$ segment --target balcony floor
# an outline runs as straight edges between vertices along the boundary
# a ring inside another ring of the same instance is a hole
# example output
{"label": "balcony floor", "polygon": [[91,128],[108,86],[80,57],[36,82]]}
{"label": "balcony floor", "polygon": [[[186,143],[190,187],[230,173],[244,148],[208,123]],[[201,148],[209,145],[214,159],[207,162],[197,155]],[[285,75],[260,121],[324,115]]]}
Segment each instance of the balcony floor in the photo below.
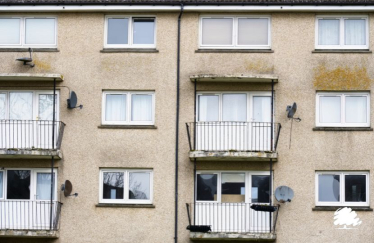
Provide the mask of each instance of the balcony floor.
{"label": "balcony floor", "polygon": [[190,232],[190,240],[193,241],[245,241],[249,242],[254,241],[261,241],[274,242],[276,239],[276,234],[272,233],[217,233],[211,232],[213,233],[208,233]]}
{"label": "balcony floor", "polygon": [[52,155],[56,159],[60,159],[62,158],[62,154],[61,150],[40,149],[0,149],[0,159],[51,159]]}
{"label": "balcony floor", "polygon": [[13,238],[59,238],[59,231],[55,230],[50,231],[44,230],[0,230],[0,238],[6,238],[4,237]]}
{"label": "balcony floor", "polygon": [[270,161],[270,159],[273,159],[273,163],[277,161],[277,152],[261,152],[239,151],[190,151],[189,154],[190,159],[192,162],[195,158],[197,162],[198,161],[218,161],[216,160],[223,161]]}

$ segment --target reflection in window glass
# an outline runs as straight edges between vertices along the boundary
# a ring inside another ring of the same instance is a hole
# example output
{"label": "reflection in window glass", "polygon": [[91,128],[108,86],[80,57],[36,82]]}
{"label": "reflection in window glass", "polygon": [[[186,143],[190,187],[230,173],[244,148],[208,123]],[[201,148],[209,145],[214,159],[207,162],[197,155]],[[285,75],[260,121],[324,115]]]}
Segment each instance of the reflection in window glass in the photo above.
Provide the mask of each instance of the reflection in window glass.
{"label": "reflection in window glass", "polygon": [[318,175],[318,201],[323,202],[339,202],[340,200],[340,177],[339,175],[335,175],[321,174],[322,175]]}
{"label": "reflection in window glass", "polygon": [[108,21],[107,40],[107,44],[128,44],[128,22],[129,22],[128,18],[109,18]]}
{"label": "reflection in window glass", "polygon": [[124,199],[124,173],[122,172],[104,172],[103,175],[103,198],[106,199]]}
{"label": "reflection in window glass", "polygon": [[217,201],[217,175],[215,174],[198,174],[197,177],[197,201]]}
{"label": "reflection in window glass", "polygon": [[266,175],[252,175],[252,184],[251,193],[252,203],[269,203],[269,198],[270,200],[269,193],[269,186],[270,186],[269,182],[270,176]]}
{"label": "reflection in window glass", "polygon": [[222,173],[221,177],[222,189],[221,202],[245,202],[245,173]]}
{"label": "reflection in window glass", "polygon": [[[40,120],[53,120],[53,94],[41,94],[43,95],[39,95],[39,114],[38,116]],[[56,94],[55,106],[57,107],[57,96]],[[57,109],[55,111],[55,115],[58,115],[56,114]]]}
{"label": "reflection in window glass", "polygon": [[155,25],[154,20],[153,18],[137,18],[133,20],[133,44],[154,44],[154,29]]}
{"label": "reflection in window glass", "polygon": [[8,170],[7,173],[7,199],[25,199],[29,200],[30,198],[30,177],[31,171],[29,170]]}
{"label": "reflection in window glass", "polygon": [[364,175],[345,175],[345,201],[348,202],[366,202],[366,176]]}
{"label": "reflection in window glass", "polygon": [[148,173],[134,172],[130,172],[129,175],[129,199],[150,199],[150,174]]}
{"label": "reflection in window glass", "polygon": [[10,119],[21,120],[32,120],[33,115],[32,114],[33,109],[32,108],[33,104],[32,99],[33,101],[33,94],[28,92],[10,92],[9,109],[9,117]]}

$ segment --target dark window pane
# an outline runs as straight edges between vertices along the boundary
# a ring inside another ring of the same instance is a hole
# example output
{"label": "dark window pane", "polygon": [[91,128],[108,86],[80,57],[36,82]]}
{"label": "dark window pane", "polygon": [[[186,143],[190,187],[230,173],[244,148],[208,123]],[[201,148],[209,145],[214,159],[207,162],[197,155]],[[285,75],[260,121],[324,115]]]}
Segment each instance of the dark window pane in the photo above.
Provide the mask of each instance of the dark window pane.
{"label": "dark window pane", "polygon": [[103,175],[103,199],[123,199],[124,193],[124,173],[120,172],[104,172]]}
{"label": "dark window pane", "polygon": [[197,200],[200,201],[216,201],[217,199],[217,175],[215,174],[198,174],[197,177]]}
{"label": "dark window pane", "polygon": [[109,18],[108,21],[107,40],[107,44],[128,44],[128,19],[126,18]]}
{"label": "dark window pane", "polygon": [[345,175],[345,201],[348,202],[366,202],[366,176],[364,175]]}
{"label": "dark window pane", "polygon": [[245,202],[245,173],[222,173],[221,180],[222,185],[222,189],[221,202]]}
{"label": "dark window pane", "polygon": [[252,178],[252,186],[251,191],[252,203],[269,203],[269,178],[271,178],[267,175],[253,175]]}
{"label": "dark window pane", "polygon": [[8,170],[7,173],[7,199],[30,199],[30,175],[31,171],[29,170]]}
{"label": "dark window pane", "polygon": [[323,202],[339,202],[340,200],[340,176],[338,175],[332,175],[324,174],[318,176],[318,190],[319,192],[318,197],[318,201]]}

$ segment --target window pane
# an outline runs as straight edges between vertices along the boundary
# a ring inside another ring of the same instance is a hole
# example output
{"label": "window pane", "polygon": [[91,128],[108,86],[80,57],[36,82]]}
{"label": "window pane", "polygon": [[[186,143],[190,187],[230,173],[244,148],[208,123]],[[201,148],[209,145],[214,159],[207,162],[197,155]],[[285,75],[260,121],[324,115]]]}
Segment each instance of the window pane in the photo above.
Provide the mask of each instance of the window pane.
{"label": "window pane", "polygon": [[154,23],[154,19],[138,18],[140,19],[134,19],[133,22],[133,44],[154,44],[154,28],[155,24]]}
{"label": "window pane", "polygon": [[348,45],[366,45],[366,20],[360,19],[346,19],[345,21],[344,19],[345,29],[345,44]]}
{"label": "window pane", "polygon": [[5,119],[6,115],[6,94],[2,93],[0,93],[0,119]]}
{"label": "window pane", "polygon": [[208,18],[210,19],[205,18],[203,19],[202,20],[202,44],[205,45],[232,45],[233,29],[233,19],[228,19]]}
{"label": "window pane", "polygon": [[33,113],[33,106],[32,101],[33,95],[32,93],[22,92],[10,92],[10,96],[9,107],[10,113],[9,118],[11,119],[28,120],[32,120],[33,116],[32,111]]}
{"label": "window pane", "polygon": [[366,202],[366,176],[364,175],[345,175],[345,201],[348,202]]}
{"label": "window pane", "polygon": [[103,199],[124,199],[124,173],[122,172],[104,172],[103,175]]}
{"label": "window pane", "polygon": [[238,21],[238,44],[241,45],[268,45],[268,19],[249,19],[239,18]]}
{"label": "window pane", "polygon": [[221,202],[245,202],[245,173],[222,173],[221,178],[222,187],[222,191]]}
{"label": "window pane", "polygon": [[[38,116],[40,120],[53,120],[53,94],[42,94],[38,96],[39,106]],[[56,106],[55,114],[57,120],[57,96],[56,94],[55,108]]]}
{"label": "window pane", "polygon": [[247,119],[247,98],[246,94],[223,94],[223,121],[246,121]]}
{"label": "window pane", "polygon": [[128,44],[128,21],[130,21],[126,18],[109,18],[108,21],[107,40],[107,44]]}
{"label": "window pane", "polygon": [[150,174],[148,173],[134,172],[130,172],[129,175],[129,199],[141,199],[146,200],[150,199]]}
{"label": "window pane", "polygon": [[130,96],[132,97],[132,101],[131,106],[132,106],[131,113],[132,114],[131,119],[133,121],[152,121],[152,95],[140,94]]}
{"label": "window pane", "polygon": [[340,200],[340,176],[338,175],[330,175],[325,174],[321,175],[318,175],[318,193],[319,191],[318,197],[318,201],[321,202],[339,202]]}
{"label": "window pane", "polygon": [[217,175],[215,174],[198,174],[197,177],[197,200],[200,201],[217,201]]}
{"label": "window pane", "polygon": [[30,170],[8,170],[7,173],[7,199],[30,199]]}
{"label": "window pane", "polygon": [[105,118],[106,121],[125,121],[126,119],[126,94],[107,94],[106,97]]}
{"label": "window pane", "polygon": [[340,33],[339,28],[340,30],[340,20],[336,19],[319,19],[318,22],[318,44],[321,45],[339,45],[339,41]]}
{"label": "window pane", "polygon": [[55,19],[26,19],[25,22],[25,27],[26,31],[25,42],[27,44],[55,44]]}
{"label": "window pane", "polygon": [[[36,195],[36,199],[41,200],[50,200],[51,192],[51,173],[37,173],[37,182]],[[54,198],[56,198],[55,191],[53,197]],[[54,186],[56,182],[54,178]]]}
{"label": "window pane", "polygon": [[20,19],[7,19],[4,18],[0,19],[0,44],[20,44]]}
{"label": "window pane", "polygon": [[359,96],[347,96],[345,100],[345,108],[346,110],[345,119],[347,123],[366,123],[367,121],[367,97]]}
{"label": "window pane", "polygon": [[341,97],[339,96],[329,96],[331,97],[326,96],[322,96],[318,98],[320,99],[319,109],[320,117],[319,119],[321,123],[340,123],[341,121]]}
{"label": "window pane", "polygon": [[270,186],[269,182],[270,176],[266,175],[252,175],[252,184],[251,193],[252,203],[269,203],[269,186]]}
{"label": "window pane", "polygon": [[4,176],[4,172],[2,171],[0,171],[0,198],[3,198],[3,191],[4,181],[3,183]]}
{"label": "window pane", "polygon": [[253,97],[253,120],[256,122],[271,122],[271,97],[257,96],[258,97]]}
{"label": "window pane", "polygon": [[199,104],[198,111],[198,121],[218,121],[219,119],[219,96],[215,95],[202,95],[198,96],[198,106]]}

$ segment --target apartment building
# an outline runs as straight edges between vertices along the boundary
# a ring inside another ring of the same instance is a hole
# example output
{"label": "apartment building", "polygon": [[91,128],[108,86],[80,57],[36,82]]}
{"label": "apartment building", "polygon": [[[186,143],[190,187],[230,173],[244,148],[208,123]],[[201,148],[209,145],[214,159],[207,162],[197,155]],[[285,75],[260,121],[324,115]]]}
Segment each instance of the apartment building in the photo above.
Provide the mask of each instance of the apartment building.
{"label": "apartment building", "polygon": [[[372,129],[371,94],[373,79],[374,1],[343,0],[337,1],[268,1],[250,0],[246,1],[110,0],[106,1],[0,0],[0,242],[166,242],[217,242],[240,241],[313,242],[372,242],[373,204]],[[334,212],[341,207],[348,207],[357,212],[355,224],[335,225]],[[291,188],[294,195],[290,202],[279,202],[273,193],[282,185]],[[295,103],[298,109],[291,119],[286,109]],[[345,226],[354,230],[339,229]]]}

